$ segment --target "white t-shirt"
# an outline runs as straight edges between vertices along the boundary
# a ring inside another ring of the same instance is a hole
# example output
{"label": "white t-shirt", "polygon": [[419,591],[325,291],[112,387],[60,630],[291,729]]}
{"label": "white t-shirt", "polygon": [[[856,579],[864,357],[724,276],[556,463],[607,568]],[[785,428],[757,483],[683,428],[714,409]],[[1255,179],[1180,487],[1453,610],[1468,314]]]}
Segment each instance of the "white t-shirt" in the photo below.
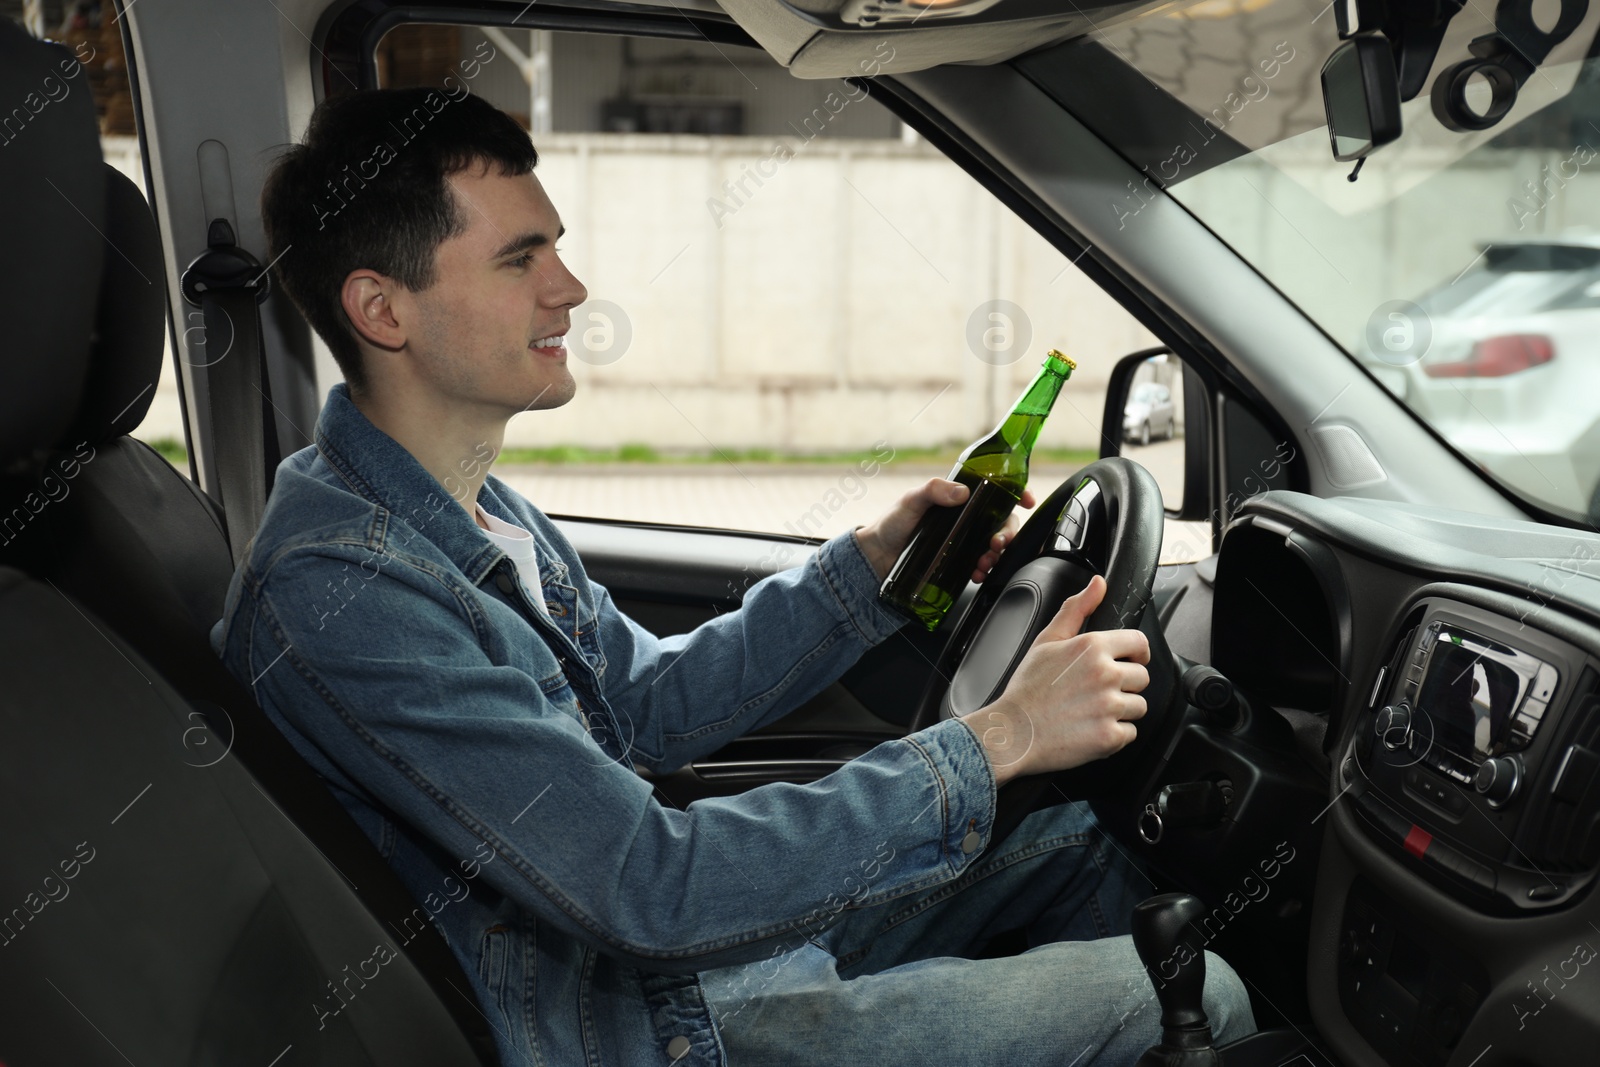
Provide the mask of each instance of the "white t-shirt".
{"label": "white t-shirt", "polygon": [[539,610],[549,617],[549,611],[542,594],[536,545],[529,531],[491,515],[475,502],[476,513],[489,528],[484,531],[486,537],[495,545],[510,556],[530,597]]}

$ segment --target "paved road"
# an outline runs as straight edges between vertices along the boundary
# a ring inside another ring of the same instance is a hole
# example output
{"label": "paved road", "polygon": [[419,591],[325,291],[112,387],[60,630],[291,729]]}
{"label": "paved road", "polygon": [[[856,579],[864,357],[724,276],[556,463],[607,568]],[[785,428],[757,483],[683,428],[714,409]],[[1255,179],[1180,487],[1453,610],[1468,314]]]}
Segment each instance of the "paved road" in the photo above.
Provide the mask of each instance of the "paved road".
{"label": "paved road", "polygon": [[[949,468],[897,463],[866,478],[853,464],[830,465],[717,464],[691,466],[607,464],[596,465],[496,466],[493,472],[547,513],[829,537],[882,516],[903,493],[933,476],[945,477]],[[1149,447],[1129,446],[1126,454],[1149,467],[1168,498],[1175,499],[1181,485],[1182,440],[1152,443]],[[1210,554],[1208,525],[1168,520],[1161,561],[1190,561]],[[1041,499],[1075,471],[1073,467],[1039,464],[1030,471],[1030,485]],[[1023,521],[1031,512],[1019,509]]]}

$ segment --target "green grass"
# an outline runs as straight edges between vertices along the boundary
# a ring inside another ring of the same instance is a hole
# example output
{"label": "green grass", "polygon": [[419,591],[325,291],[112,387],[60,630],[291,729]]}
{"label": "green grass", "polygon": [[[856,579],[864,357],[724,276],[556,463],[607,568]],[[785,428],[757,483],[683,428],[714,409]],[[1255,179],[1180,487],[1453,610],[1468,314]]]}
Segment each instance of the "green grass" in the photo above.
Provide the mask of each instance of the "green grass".
{"label": "green grass", "polygon": [[188,455],[185,445],[176,439],[168,437],[163,437],[149,440],[145,442],[176,467],[187,470],[188,464]]}
{"label": "green grass", "polygon": [[[748,465],[771,464],[803,464],[836,465],[878,460],[879,454],[871,451],[788,452],[767,448],[726,448],[683,453],[661,451],[644,443],[628,443],[615,448],[591,448],[574,445],[505,449],[495,462],[499,465],[552,465],[621,463],[671,465],[705,465],[731,462]],[[931,447],[897,449],[887,465],[910,464],[952,465],[966,444],[950,444]],[[1053,448],[1036,448],[1032,462],[1079,466],[1099,458],[1094,451]],[[146,442],[177,468],[187,469],[189,454],[181,441],[163,437]]]}

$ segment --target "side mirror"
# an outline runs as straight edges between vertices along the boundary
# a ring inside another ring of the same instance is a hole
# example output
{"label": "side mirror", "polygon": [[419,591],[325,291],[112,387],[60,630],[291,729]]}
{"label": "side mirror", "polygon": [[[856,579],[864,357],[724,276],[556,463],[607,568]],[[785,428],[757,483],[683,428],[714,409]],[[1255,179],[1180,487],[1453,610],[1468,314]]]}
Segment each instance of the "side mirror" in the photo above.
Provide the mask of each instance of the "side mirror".
{"label": "side mirror", "polygon": [[1335,161],[1361,160],[1376,148],[1396,140],[1402,132],[1398,82],[1391,46],[1385,38],[1374,35],[1363,35],[1347,40],[1334,51],[1322,68],[1321,79],[1329,136]]}
{"label": "side mirror", "polygon": [[1137,351],[1119,359],[1108,377],[1102,427],[1101,457],[1123,455],[1144,465],[1157,479],[1169,519],[1203,520],[1209,516],[1208,471],[1209,416],[1204,386],[1198,375],[1166,346]]}

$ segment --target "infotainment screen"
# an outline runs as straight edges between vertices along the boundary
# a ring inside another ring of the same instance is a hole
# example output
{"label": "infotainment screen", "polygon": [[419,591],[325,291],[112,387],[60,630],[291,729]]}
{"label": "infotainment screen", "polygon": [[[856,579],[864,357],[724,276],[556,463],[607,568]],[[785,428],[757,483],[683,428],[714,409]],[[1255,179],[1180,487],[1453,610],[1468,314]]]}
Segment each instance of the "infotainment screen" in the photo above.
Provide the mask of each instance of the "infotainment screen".
{"label": "infotainment screen", "polygon": [[1417,706],[1430,719],[1435,739],[1446,751],[1474,764],[1502,752],[1515,714],[1540,666],[1540,661],[1526,654],[1442,622],[1435,622],[1427,632],[1431,643],[1426,673],[1417,695]]}

